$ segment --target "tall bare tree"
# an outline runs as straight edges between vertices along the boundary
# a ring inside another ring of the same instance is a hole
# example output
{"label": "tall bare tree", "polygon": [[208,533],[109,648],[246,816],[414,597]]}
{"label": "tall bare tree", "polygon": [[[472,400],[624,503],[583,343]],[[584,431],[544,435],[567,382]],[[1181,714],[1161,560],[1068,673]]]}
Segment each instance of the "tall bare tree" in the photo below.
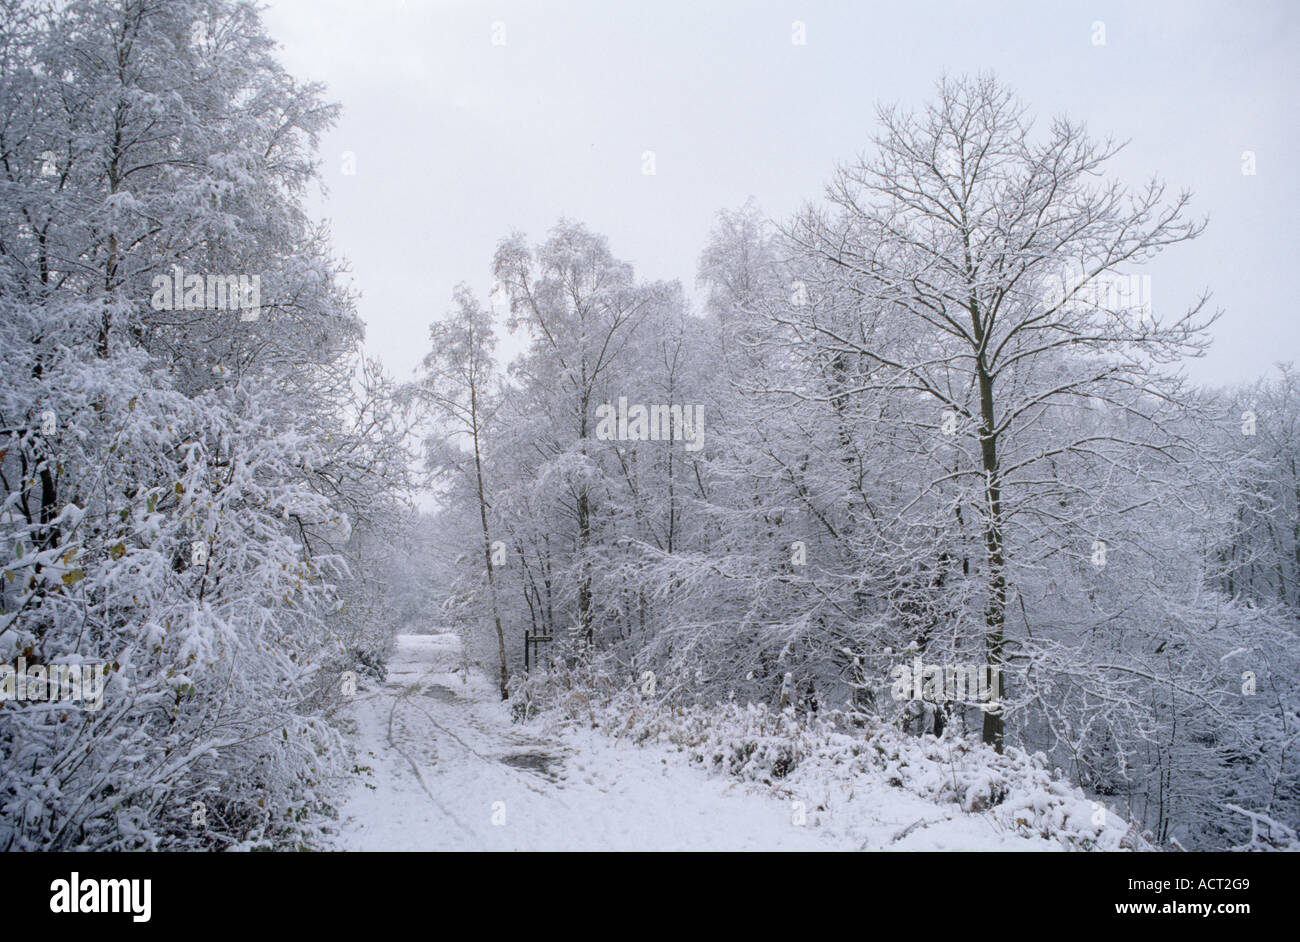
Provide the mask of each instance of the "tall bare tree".
{"label": "tall bare tree", "polygon": [[[841,168],[827,192],[834,213],[808,209],[788,235],[817,262],[827,283],[813,287],[814,301],[780,316],[805,340],[865,364],[857,380],[841,396],[886,388],[931,400],[936,431],[943,411],[957,416],[954,465],[928,484],[975,483],[983,548],[984,642],[989,665],[1001,669],[1006,663],[1009,527],[1051,517],[1043,499],[1071,489],[1061,463],[1116,460],[1133,450],[1170,456],[1181,444],[1164,418],[1178,398],[1178,382],[1160,367],[1205,346],[1204,296],[1190,309],[1164,319],[1155,315],[1129,269],[1169,245],[1196,237],[1205,224],[1183,218],[1189,194],[1166,200],[1164,186],[1154,179],[1138,190],[1100,179],[1106,163],[1122,145],[1092,140],[1081,126],[1056,118],[1041,140],[1015,97],[991,77],[940,81],[937,101],[915,114],[884,107],[876,154]],[[1095,402],[1126,419],[1121,431],[1059,420]],[[854,316],[828,316],[816,303],[817,289],[849,301]],[[982,738],[1000,748],[1005,734],[1002,711],[986,711]]]}
{"label": "tall bare tree", "polygon": [[[492,539],[489,528],[489,505],[484,480],[483,442],[485,426],[495,408],[493,351],[496,341],[489,314],[479,305],[468,287],[462,284],[455,291],[456,308],[448,319],[434,322],[430,328],[431,349],[423,362],[424,373],[418,385],[419,397],[448,423],[453,434],[465,435],[469,440],[472,463],[472,483],[477,499],[490,607],[498,644],[500,693],[503,700],[507,698],[508,671],[505,645],[493,565]],[[434,461],[446,465],[449,452],[441,447],[443,439],[431,439],[430,454]]]}
{"label": "tall bare tree", "polygon": [[[560,222],[536,252],[529,249],[522,236],[516,235],[500,243],[494,259],[494,273],[509,298],[514,325],[526,325],[534,339],[530,350],[513,369],[536,389],[549,388],[552,392],[549,407],[559,430],[556,438],[544,446],[558,453],[573,446],[584,463],[589,457],[588,441],[594,428],[594,412],[600,390],[610,381],[615,365],[653,301],[661,295],[662,287],[636,285],[631,265],[614,258],[605,239],[576,223]],[[580,474],[572,482],[573,512],[577,527],[578,603],[578,633],[584,645],[592,643],[594,603],[588,553],[592,543],[592,495],[588,480]]]}

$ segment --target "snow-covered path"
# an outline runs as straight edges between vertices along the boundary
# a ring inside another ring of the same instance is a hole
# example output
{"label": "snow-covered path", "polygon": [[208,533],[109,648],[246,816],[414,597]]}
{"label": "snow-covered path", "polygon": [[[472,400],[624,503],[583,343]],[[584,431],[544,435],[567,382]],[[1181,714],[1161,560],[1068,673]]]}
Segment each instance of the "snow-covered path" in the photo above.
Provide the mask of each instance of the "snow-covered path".
{"label": "snow-covered path", "polygon": [[595,736],[577,752],[574,743],[537,739],[510,722],[508,713],[483,677],[466,677],[460,667],[460,642],[454,635],[400,636],[387,683],[362,690],[357,697],[358,765],[368,766],[343,809],[340,848],[377,850],[484,849],[493,850],[829,848],[817,830],[792,827],[787,803],[745,792],[742,787],[672,763],[657,750],[601,743]]}
{"label": "snow-covered path", "polygon": [[871,847],[914,848],[1000,847],[1028,849],[1033,843],[999,834],[987,819],[941,808],[891,788],[853,801],[854,820],[835,821],[833,826],[795,826],[789,801],[752,791],[740,783],[685,764],[681,756],[667,748],[618,742],[598,731],[571,731],[558,740],[544,739],[513,723],[488,680],[462,671],[459,639],[453,634],[399,636],[386,683],[361,688],[355,702],[358,774],[341,811],[337,848],[366,850],[823,850]]}

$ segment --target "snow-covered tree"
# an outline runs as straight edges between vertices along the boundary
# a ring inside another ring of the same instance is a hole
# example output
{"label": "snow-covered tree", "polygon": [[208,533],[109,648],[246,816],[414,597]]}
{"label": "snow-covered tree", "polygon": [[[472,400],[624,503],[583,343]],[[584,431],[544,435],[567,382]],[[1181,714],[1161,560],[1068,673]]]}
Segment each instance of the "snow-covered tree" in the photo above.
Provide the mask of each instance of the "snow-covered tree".
{"label": "snow-covered tree", "polygon": [[335,114],[315,86],[299,86],[277,65],[253,4],[231,0],[76,2],[51,6],[8,2],[0,36],[0,345],[5,355],[0,377],[0,663],[106,665],[109,677],[100,710],[16,700],[0,704],[0,847],[80,848],[304,846],[315,842],[329,803],[340,739],[329,719],[344,671],[358,667],[358,626],[340,612],[366,559],[353,534],[377,520],[404,480],[400,423],[382,379],[355,356],[361,330],[349,297],[334,286],[341,269],[299,202],[314,173],[312,147]]}

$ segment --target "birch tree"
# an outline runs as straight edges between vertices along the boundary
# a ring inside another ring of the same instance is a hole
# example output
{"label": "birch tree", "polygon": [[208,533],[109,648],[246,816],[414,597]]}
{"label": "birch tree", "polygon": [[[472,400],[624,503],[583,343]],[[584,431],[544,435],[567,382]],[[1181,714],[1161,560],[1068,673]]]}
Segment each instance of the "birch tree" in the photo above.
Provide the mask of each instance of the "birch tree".
{"label": "birch tree", "polygon": [[555,429],[542,446],[554,457],[568,456],[566,477],[575,529],[574,540],[577,571],[577,634],[585,646],[594,642],[593,600],[590,552],[593,542],[593,488],[589,475],[596,470],[590,458],[595,408],[616,373],[639,325],[663,291],[660,286],[637,285],[630,265],[614,258],[605,239],[578,224],[562,221],[534,252],[518,234],[502,242],[494,257],[493,272],[510,301],[511,327],[525,326],[533,341],[527,354],[516,364],[515,375],[533,393],[539,395]]}
{"label": "birch tree", "polygon": [[[477,503],[491,616],[494,622],[499,658],[499,686],[502,699],[506,699],[508,675],[507,658],[493,562],[493,542],[489,526],[490,506],[484,481],[484,432],[496,404],[493,352],[496,343],[490,316],[477,302],[468,287],[462,284],[457,289],[454,297],[456,308],[447,319],[434,322],[430,328],[431,349],[423,361],[424,373],[418,384],[418,396],[447,423],[451,435],[468,437],[470,447],[472,488]],[[429,456],[435,467],[459,464],[456,455],[449,455],[439,438],[430,443]]]}

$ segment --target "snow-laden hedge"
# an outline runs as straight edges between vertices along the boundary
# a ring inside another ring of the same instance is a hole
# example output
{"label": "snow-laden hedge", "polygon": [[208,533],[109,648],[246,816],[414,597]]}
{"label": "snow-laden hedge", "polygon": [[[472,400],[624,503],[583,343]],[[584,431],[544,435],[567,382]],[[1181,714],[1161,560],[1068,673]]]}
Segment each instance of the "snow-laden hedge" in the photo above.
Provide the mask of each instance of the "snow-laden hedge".
{"label": "snow-laden hedge", "polygon": [[1010,747],[1002,755],[975,739],[955,735],[915,737],[870,716],[833,711],[813,714],[774,710],[763,704],[729,702],[685,704],[665,702],[636,684],[619,685],[601,666],[579,666],[573,669],[539,672],[512,684],[512,709],[517,719],[534,719],[550,727],[581,726],[601,729],[612,737],[637,743],[669,743],[709,771],[768,786],[784,794],[827,794],[827,782],[888,785],[940,805],[953,805],[964,813],[989,813],[1000,827],[1028,837],[1037,836],[1075,850],[1152,850],[1151,845],[1121,815],[1093,801],[1046,764],[1045,756]]}

